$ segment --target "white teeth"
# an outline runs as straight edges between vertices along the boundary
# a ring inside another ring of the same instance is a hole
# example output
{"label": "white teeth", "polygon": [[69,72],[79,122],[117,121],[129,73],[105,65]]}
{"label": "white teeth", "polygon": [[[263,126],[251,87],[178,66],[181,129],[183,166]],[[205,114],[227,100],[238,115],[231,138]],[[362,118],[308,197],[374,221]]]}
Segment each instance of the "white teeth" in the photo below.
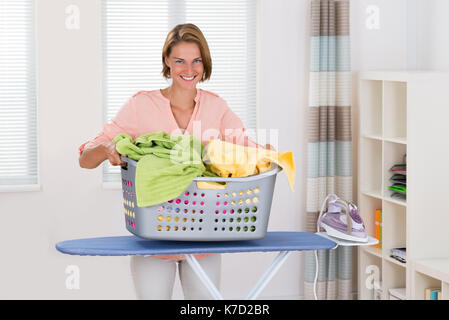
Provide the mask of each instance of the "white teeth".
{"label": "white teeth", "polygon": [[194,76],[190,77],[190,78],[182,76],[180,77],[185,80],[190,81],[194,79]]}

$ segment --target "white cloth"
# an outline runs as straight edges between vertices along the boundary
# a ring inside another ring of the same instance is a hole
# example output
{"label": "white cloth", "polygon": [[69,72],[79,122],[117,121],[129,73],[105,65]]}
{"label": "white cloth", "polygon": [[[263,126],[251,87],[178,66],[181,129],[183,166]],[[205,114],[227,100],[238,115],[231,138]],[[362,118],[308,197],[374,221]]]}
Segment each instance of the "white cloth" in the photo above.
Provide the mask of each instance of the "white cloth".
{"label": "white cloth", "polygon": [[[212,298],[209,292],[191,268],[186,260],[162,259],[149,256],[131,256],[131,271],[135,289],[138,299],[149,300],[171,300],[177,267],[178,264],[179,269],[179,274],[185,300],[207,300]],[[218,290],[219,286],[221,271],[221,254],[215,254],[197,260]]]}

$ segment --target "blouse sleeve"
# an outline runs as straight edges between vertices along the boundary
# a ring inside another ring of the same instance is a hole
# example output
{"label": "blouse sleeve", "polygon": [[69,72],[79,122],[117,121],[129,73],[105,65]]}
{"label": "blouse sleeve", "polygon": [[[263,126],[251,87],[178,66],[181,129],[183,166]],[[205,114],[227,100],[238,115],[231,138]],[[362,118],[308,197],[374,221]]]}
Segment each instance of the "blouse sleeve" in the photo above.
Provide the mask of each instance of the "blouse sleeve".
{"label": "blouse sleeve", "polygon": [[134,140],[136,137],[136,131],[135,127],[137,122],[136,115],[135,99],[133,95],[125,104],[124,104],[113,119],[108,123],[103,125],[103,129],[95,138],[84,143],[78,148],[80,155],[86,146],[95,146],[99,144],[104,142],[111,141],[116,136],[121,133],[129,134]]}
{"label": "blouse sleeve", "polygon": [[258,148],[259,147],[264,148],[253,140],[249,137],[244,134],[246,130],[240,118],[226,105],[226,110],[223,116],[221,123],[221,135],[224,141],[245,146],[254,147]]}

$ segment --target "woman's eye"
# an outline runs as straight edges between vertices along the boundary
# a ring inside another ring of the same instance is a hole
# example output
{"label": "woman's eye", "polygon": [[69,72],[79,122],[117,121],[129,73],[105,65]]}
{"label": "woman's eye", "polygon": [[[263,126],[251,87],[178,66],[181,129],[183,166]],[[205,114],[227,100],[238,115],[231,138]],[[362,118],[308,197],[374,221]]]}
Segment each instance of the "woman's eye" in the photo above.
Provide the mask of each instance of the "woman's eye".
{"label": "woman's eye", "polygon": [[196,60],[193,62],[200,63],[203,61],[201,60]]}

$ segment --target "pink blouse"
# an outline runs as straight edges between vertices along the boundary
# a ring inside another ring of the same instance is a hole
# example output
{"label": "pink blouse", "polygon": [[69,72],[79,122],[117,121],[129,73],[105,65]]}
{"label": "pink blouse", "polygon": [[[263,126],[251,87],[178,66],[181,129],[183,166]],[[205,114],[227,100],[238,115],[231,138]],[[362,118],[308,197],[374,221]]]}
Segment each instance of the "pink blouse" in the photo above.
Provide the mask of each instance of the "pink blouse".
{"label": "pink blouse", "polygon": [[243,123],[239,118],[228,106],[225,100],[213,93],[202,89],[197,89],[197,94],[195,98],[195,106],[187,127],[184,133],[178,125],[172,112],[169,99],[163,96],[160,90],[144,91],[140,91],[133,95],[123,106],[111,122],[104,125],[102,132],[93,139],[85,143],[78,148],[81,153],[86,145],[97,145],[103,142],[110,141],[118,134],[125,133],[129,135],[134,139],[142,135],[160,131],[164,131],[169,134],[184,134],[193,135],[201,141],[206,147],[210,139],[219,139],[242,145],[247,145],[253,147],[262,147],[245,135],[245,129]]}
{"label": "pink blouse", "polygon": [[[103,130],[93,139],[82,144],[78,149],[81,154],[86,146],[94,146],[104,142],[111,141],[117,134],[126,133],[134,139],[142,135],[160,131],[164,131],[169,134],[184,134],[193,135],[200,140],[206,147],[210,139],[221,139],[232,143],[254,147],[262,147],[245,135],[245,129],[241,120],[228,106],[225,100],[214,93],[198,88],[195,100],[195,106],[189,122],[185,131],[178,126],[170,106],[170,100],[163,96],[160,90],[140,91],[133,95],[122,107],[111,121],[103,126]],[[183,259],[184,255],[158,255],[154,257],[173,259]],[[196,258],[205,257],[211,254],[197,254]]]}

